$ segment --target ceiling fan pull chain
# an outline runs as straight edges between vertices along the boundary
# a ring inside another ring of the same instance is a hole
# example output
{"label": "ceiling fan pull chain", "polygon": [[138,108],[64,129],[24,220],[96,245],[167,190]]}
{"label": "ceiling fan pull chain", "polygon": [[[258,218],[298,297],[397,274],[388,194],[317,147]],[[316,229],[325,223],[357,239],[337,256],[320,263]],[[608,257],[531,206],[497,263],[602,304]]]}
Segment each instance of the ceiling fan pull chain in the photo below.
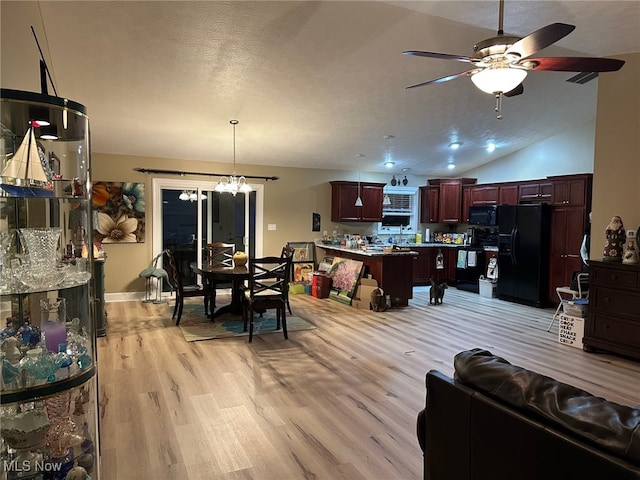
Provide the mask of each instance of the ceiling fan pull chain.
{"label": "ceiling fan pull chain", "polygon": [[496,119],[501,120],[503,119],[503,117],[500,112],[501,112],[502,96],[502,92],[499,92],[495,94],[496,101],[496,105],[494,109],[497,113]]}

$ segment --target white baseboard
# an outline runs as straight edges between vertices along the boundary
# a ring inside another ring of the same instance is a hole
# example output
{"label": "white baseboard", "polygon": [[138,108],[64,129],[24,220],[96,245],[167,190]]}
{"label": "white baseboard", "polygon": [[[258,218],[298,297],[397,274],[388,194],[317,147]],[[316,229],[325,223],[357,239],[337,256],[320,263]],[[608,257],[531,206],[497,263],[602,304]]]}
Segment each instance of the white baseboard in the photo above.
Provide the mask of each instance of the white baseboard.
{"label": "white baseboard", "polygon": [[[136,301],[141,301],[145,299],[145,292],[121,292],[117,293],[105,293],[105,303],[113,302]],[[167,292],[162,293],[162,300],[168,300],[176,296]]]}

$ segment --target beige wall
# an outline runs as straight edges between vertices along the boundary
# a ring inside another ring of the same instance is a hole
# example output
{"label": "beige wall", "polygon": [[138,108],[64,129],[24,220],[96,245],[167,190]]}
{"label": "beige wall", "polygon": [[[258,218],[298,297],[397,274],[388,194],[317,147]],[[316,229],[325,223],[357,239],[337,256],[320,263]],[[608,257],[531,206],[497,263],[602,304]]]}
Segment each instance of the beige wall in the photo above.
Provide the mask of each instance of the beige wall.
{"label": "beige wall", "polygon": [[[334,180],[357,180],[357,172],[315,169],[284,168],[244,165],[238,165],[236,169],[239,174],[252,175],[278,176],[280,180],[267,182],[257,180],[265,185],[264,198],[264,236],[263,251],[264,255],[279,254],[282,246],[288,241],[308,241],[321,237],[323,230],[332,231],[335,225],[344,233],[366,233],[371,231],[372,224],[334,224],[330,220],[330,186],[328,182]],[[138,167],[145,168],[205,172],[230,173],[232,167],[228,164],[100,154],[93,152],[92,157],[93,181],[146,182],[146,238],[143,244],[104,244],[107,260],[105,267],[105,293],[144,292],[144,280],[138,277],[139,272],[148,267],[156,251],[152,253],[152,238],[153,224],[151,175],[133,171]],[[387,182],[392,175],[364,173],[360,176],[362,181]],[[311,232],[312,216],[314,212],[321,214],[321,232]],[[407,175],[410,186],[426,185],[426,178]],[[209,179],[215,184],[217,177],[192,176],[194,180],[201,181]],[[267,229],[267,224],[275,224],[277,229],[273,231]]]}
{"label": "beige wall", "polygon": [[581,124],[510,154],[506,155],[478,168],[465,172],[464,177],[478,178],[478,183],[489,183],[511,181],[520,181],[536,179],[546,176],[586,173],[593,173],[595,120]]}
{"label": "beige wall", "polygon": [[619,72],[600,75],[597,108],[593,191],[591,259],[601,259],[604,246],[604,231],[612,216],[617,215],[621,216],[626,230],[636,230],[640,225],[640,53],[616,56],[626,62]]}

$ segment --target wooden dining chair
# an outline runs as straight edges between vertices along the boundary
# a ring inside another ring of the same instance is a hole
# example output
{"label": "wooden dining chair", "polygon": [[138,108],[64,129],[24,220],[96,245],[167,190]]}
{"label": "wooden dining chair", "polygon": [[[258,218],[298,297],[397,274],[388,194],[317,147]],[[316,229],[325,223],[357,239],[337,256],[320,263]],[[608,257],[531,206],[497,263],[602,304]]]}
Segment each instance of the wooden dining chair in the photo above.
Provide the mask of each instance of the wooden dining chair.
{"label": "wooden dining chair", "polygon": [[288,339],[286,319],[286,298],[292,261],[292,257],[273,257],[254,258],[249,260],[249,273],[248,286],[245,291],[244,299],[243,318],[246,331],[247,321],[249,325],[249,342],[252,342],[254,326],[254,312],[263,312],[269,309],[276,309],[276,328],[279,329],[281,323],[285,339]]}
{"label": "wooden dining chair", "polygon": [[[168,261],[168,271],[170,280],[176,292],[176,299],[172,319],[176,317],[176,325],[179,325],[184,305],[184,299],[194,297],[203,297],[204,305],[205,315],[209,317],[209,308],[212,303],[212,291],[207,282],[202,285],[184,285],[182,274],[178,266],[172,251],[169,249],[165,251]],[[211,305],[211,311],[214,309]]]}
{"label": "wooden dining chair", "polygon": [[[207,264],[209,268],[216,267],[233,267],[233,255],[235,252],[235,244],[231,243],[217,242],[207,244]],[[207,281],[212,294],[211,303],[212,311],[216,306],[216,289],[227,289],[233,286],[228,282],[220,282],[210,278]]]}
{"label": "wooden dining chair", "polygon": [[[293,271],[292,273],[293,265],[293,256],[296,248],[290,246],[287,244],[282,247],[281,258],[287,258],[287,257],[291,258],[291,265],[289,275],[289,279],[293,278]],[[286,304],[290,315],[292,315],[292,312],[289,300],[289,284],[287,284],[286,289]]]}

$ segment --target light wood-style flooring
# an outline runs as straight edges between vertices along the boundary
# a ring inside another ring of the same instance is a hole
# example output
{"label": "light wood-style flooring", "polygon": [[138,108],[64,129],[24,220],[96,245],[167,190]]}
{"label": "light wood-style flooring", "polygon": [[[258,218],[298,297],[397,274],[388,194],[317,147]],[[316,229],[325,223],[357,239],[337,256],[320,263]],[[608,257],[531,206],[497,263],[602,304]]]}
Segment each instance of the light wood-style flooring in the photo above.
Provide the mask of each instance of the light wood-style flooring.
{"label": "light wood-style flooring", "polygon": [[[415,436],[415,418],[425,401],[424,377],[431,368],[452,376],[455,353],[480,346],[516,364],[580,387],[594,394],[630,406],[640,405],[640,363],[609,354],[591,353],[557,343],[557,322],[551,332],[546,332],[553,311],[527,307],[448,288],[442,305],[429,305],[428,288],[417,288],[409,307],[376,313],[353,308],[328,299],[319,300],[307,295],[291,295],[293,314],[311,321],[317,329],[291,332],[287,341],[280,334],[258,335],[250,345],[245,337],[187,343],[171,319],[172,305],[137,302],[108,303],[108,335],[98,339],[99,388],[102,480],[220,479],[409,480],[422,479],[422,455]],[[218,306],[226,299],[219,293]]]}

